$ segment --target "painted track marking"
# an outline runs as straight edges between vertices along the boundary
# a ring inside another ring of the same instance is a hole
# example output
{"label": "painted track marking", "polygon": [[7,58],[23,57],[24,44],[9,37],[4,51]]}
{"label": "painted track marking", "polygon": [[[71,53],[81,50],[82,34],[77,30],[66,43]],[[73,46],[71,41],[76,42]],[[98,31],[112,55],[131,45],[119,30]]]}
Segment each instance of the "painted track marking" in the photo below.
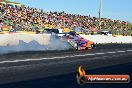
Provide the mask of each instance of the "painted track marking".
{"label": "painted track marking", "polygon": [[113,54],[117,52],[115,52],[108,52],[106,53]]}
{"label": "painted track marking", "polygon": [[127,51],[118,51],[116,52],[121,53],[125,52]]}
{"label": "painted track marking", "polygon": [[104,53],[95,53],[98,55],[102,55],[106,53]]}
{"label": "painted track marking", "polygon": [[132,52],[132,50],[127,50],[125,51],[119,51],[113,52],[99,53],[94,53],[96,54],[93,53],[89,54],[77,55],[69,56],[57,57],[45,58],[31,59],[17,60],[3,61],[0,62],[0,64],[8,63],[12,63],[25,62],[35,61],[39,61],[49,59],[49,60],[52,59],[58,59],[56,58],[62,59],[66,58],[79,57],[88,56],[101,55],[106,54],[110,53],[108,54],[118,53],[131,52]]}
{"label": "painted track marking", "polygon": [[128,50],[126,51],[132,52],[132,50]]}

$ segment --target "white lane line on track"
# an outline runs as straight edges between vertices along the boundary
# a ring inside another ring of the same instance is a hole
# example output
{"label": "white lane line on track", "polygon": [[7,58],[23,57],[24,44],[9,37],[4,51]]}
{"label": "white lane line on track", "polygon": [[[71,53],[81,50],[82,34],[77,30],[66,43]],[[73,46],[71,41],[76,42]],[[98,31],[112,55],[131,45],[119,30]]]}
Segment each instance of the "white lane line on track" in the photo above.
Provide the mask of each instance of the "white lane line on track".
{"label": "white lane line on track", "polygon": [[97,54],[85,54],[83,55],[74,55],[75,57],[78,56],[76,57],[81,56],[93,56]]}
{"label": "white lane line on track", "polygon": [[46,58],[33,59],[29,59],[19,60],[5,61],[1,61],[0,64],[9,63],[22,62],[35,61],[39,61],[47,59],[48,60],[55,59],[60,58],[58,59],[69,58],[75,57],[86,56],[91,56],[96,54],[85,54],[83,55],[78,55],[68,56],[58,57]]}
{"label": "white lane line on track", "polygon": [[113,54],[117,52],[115,52],[108,52],[106,53]]}
{"label": "white lane line on track", "polygon": [[106,54],[104,53],[96,53],[94,54],[101,55]]}
{"label": "white lane line on track", "polygon": [[127,51],[118,51],[116,52],[121,53],[125,52]]}
{"label": "white lane line on track", "polygon": [[126,51],[132,52],[132,50],[128,50]]}
{"label": "white lane line on track", "polygon": [[121,51],[113,52],[99,53],[94,53],[96,54],[93,53],[89,54],[77,55],[69,56],[57,57],[45,58],[31,59],[17,60],[3,61],[0,62],[0,64],[8,63],[12,63],[23,62],[36,61],[47,60],[60,58],[58,59],[70,58],[75,57],[79,57],[88,56],[101,55],[109,53],[111,54],[116,53],[121,53],[129,51],[132,51],[132,50],[127,50],[125,51]]}

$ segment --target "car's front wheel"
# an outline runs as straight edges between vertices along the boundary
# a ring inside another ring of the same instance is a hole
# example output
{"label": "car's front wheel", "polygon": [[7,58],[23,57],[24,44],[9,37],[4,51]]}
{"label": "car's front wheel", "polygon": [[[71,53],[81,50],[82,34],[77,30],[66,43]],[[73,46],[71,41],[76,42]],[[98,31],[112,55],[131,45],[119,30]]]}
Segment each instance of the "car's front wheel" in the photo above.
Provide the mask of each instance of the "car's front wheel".
{"label": "car's front wheel", "polygon": [[91,48],[94,49],[92,48],[96,48],[95,45],[96,44],[91,44]]}

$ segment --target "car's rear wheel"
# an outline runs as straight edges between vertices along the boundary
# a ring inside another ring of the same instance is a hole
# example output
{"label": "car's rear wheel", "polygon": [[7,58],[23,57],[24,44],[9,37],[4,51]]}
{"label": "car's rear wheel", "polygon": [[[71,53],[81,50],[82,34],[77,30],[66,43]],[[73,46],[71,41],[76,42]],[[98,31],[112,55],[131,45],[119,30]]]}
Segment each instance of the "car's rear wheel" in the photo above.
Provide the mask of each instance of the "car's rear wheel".
{"label": "car's rear wheel", "polygon": [[78,46],[77,45],[77,50],[81,50],[82,49]]}

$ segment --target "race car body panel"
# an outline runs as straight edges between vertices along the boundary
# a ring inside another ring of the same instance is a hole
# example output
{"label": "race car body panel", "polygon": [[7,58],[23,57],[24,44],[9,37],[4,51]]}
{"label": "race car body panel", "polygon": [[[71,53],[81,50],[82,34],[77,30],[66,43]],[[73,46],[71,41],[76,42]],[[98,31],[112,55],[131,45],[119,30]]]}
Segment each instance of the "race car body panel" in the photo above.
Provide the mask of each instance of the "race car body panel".
{"label": "race car body panel", "polygon": [[67,40],[68,43],[72,46],[74,47],[72,48],[79,50],[92,49],[94,44],[92,41],[88,40],[87,40],[76,34],[74,35],[67,34],[63,36],[63,41],[64,39]]}

